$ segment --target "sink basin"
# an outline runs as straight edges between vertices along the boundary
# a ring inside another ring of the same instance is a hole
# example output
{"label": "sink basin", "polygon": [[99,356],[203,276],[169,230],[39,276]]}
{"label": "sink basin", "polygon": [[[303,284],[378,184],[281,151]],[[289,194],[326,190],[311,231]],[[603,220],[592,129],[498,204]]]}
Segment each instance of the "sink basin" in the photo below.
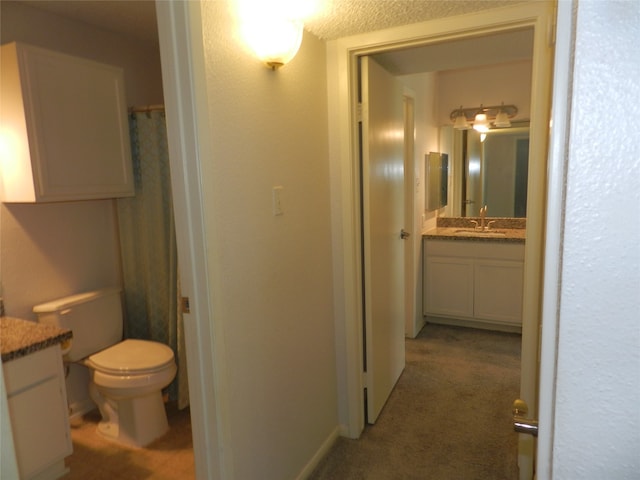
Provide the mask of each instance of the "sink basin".
{"label": "sink basin", "polygon": [[463,236],[486,237],[502,238],[506,236],[505,232],[498,231],[496,230],[484,231],[469,229],[461,229],[454,232],[456,235]]}

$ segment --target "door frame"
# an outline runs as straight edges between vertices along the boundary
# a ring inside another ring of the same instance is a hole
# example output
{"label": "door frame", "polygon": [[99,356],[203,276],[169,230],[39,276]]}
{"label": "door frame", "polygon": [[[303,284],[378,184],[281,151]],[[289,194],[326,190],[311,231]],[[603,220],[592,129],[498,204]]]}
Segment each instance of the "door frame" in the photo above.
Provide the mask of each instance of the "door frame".
{"label": "door frame", "polygon": [[[364,428],[362,361],[362,278],[360,269],[361,239],[360,202],[358,196],[359,175],[357,158],[357,56],[378,53],[401,47],[409,47],[514,29],[534,27],[534,48],[531,117],[538,120],[531,125],[532,149],[530,179],[531,184],[546,186],[546,163],[551,73],[551,48],[554,17],[554,2],[535,2],[528,4],[519,4],[489,11],[418,23],[334,40],[327,43],[327,61],[330,128],[329,132],[333,206],[332,221],[334,252],[334,276],[335,318],[339,375],[339,412],[343,435],[357,439]],[[527,233],[525,252],[525,279],[523,332],[538,334],[541,305],[541,286],[543,241],[546,188],[538,190],[529,189]],[[535,415],[536,392],[527,387],[520,395],[531,404]],[[537,379],[537,370],[530,375]],[[530,277],[537,281],[526,281]]]}
{"label": "door frame", "polygon": [[202,158],[211,158],[209,110],[205,80],[206,72],[202,25],[201,2],[171,2],[156,0],[156,6],[170,158],[172,193],[174,208],[182,296],[189,299],[189,312],[183,314],[186,341],[192,432],[196,478],[205,478],[213,480],[233,478],[233,459],[227,415],[225,352],[221,322],[215,314],[207,265],[206,231],[200,166]]}

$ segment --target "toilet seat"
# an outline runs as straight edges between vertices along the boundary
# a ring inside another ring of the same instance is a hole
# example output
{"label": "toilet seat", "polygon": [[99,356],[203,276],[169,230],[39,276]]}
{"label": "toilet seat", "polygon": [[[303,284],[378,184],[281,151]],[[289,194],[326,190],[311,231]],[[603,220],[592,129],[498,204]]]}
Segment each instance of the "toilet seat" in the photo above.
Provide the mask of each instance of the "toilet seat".
{"label": "toilet seat", "polygon": [[161,371],[174,363],[174,354],[172,349],[166,345],[152,341],[132,339],[127,339],[88,357],[88,365],[96,371],[111,375],[139,375],[150,374]]}

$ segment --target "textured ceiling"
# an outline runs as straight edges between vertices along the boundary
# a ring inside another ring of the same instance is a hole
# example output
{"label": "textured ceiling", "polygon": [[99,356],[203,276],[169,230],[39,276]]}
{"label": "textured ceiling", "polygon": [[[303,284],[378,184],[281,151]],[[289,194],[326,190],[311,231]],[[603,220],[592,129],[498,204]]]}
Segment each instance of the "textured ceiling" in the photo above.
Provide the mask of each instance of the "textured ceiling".
{"label": "textured ceiling", "polygon": [[427,20],[468,13],[505,6],[515,3],[515,0],[323,0],[323,12],[305,22],[305,29],[319,37],[328,40],[376,30],[419,22]]}
{"label": "textured ceiling", "polygon": [[[305,29],[320,38],[327,40],[449,16],[465,14],[512,4],[519,0],[317,0],[321,6],[321,11],[305,21]],[[498,34],[478,39],[448,42],[441,44],[383,53],[376,55],[381,64],[391,72],[398,75],[471,67],[479,65],[501,63],[531,58],[533,36],[532,30]],[[1,0],[0,6],[11,1],[45,10],[55,14],[111,31],[142,41],[157,44],[158,40],[154,0]],[[233,1],[229,0],[209,0],[214,1]]]}
{"label": "textured ceiling", "polygon": [[[517,0],[319,0],[321,11],[305,22],[305,29],[320,38],[329,40],[361,33],[438,18],[474,12],[513,4]],[[15,0],[20,3],[46,10],[53,13],[143,40],[157,43],[157,32],[154,0]]]}

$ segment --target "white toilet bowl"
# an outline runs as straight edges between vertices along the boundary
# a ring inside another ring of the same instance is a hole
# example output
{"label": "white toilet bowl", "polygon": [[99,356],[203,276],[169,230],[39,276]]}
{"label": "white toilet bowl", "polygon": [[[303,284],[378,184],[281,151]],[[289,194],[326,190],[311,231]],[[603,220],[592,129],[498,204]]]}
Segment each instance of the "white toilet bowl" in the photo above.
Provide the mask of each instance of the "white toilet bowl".
{"label": "white toilet bowl", "polygon": [[172,349],[161,343],[144,340],[127,339],[88,357],[84,362],[91,372],[90,395],[101,412],[102,420],[98,427],[98,432],[107,439],[130,446],[143,447],[164,434],[169,429],[161,390],[171,383],[177,370]]}

